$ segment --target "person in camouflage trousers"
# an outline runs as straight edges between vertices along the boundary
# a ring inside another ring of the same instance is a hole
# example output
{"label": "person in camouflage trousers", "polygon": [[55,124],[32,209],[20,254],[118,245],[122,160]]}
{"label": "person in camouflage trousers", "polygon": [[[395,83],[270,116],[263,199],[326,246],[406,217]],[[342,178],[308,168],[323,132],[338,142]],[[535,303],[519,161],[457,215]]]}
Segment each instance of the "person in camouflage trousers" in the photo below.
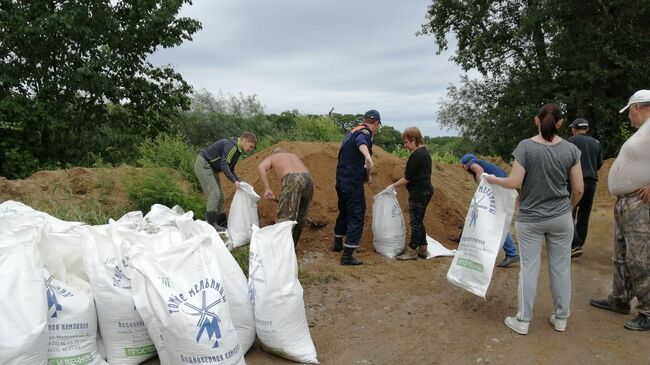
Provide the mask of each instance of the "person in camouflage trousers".
{"label": "person in camouflage trousers", "polygon": [[620,112],[628,111],[628,116],[633,127],[639,129],[623,145],[609,172],[608,180],[610,193],[617,196],[615,208],[615,235],[613,261],[614,269],[612,291],[608,298],[599,300],[593,299],[589,302],[594,307],[628,315],[630,311],[630,301],[636,296],[638,303],[638,314],[635,318],[624,323],[626,329],[640,331],[650,331],[650,250],[649,246],[650,242],[650,90],[640,90],[629,99],[628,103]]}
{"label": "person in camouflage trousers", "polygon": [[[273,153],[261,162],[258,166],[258,172],[265,188],[264,198],[278,201],[278,205],[276,217],[276,222],[280,222],[289,220],[297,222],[292,231],[294,246],[298,243],[307,215],[308,208],[313,196],[314,189],[313,182],[308,170],[298,156],[280,149],[276,149]],[[282,186],[279,201],[275,196],[269,184],[267,173],[272,170],[276,173],[277,178],[281,180]]]}

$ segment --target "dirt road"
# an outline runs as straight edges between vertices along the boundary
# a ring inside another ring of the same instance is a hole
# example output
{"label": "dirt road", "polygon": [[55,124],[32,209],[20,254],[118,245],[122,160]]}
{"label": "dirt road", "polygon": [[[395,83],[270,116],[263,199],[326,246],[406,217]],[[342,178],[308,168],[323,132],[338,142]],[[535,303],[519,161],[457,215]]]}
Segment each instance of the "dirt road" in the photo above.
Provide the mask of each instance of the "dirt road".
{"label": "dirt road", "polygon": [[[650,364],[650,333],[633,332],[623,328],[623,322],[633,316],[610,313],[588,306],[589,299],[605,297],[611,286],[611,261],[613,222],[611,206],[609,202],[598,204],[592,215],[589,236],[584,255],[572,261],[572,313],[565,333],[555,332],[548,321],[552,308],[547,266],[542,266],[534,317],[528,336],[517,335],[504,326],[503,318],[516,312],[518,266],[496,270],[486,301],[449,284],[445,277],[451,258],[442,258],[412,262],[395,262],[383,259],[368,247],[359,256],[368,263],[360,267],[351,268],[338,265],[338,256],[327,252],[311,252],[300,258],[308,320],[313,326],[310,330],[322,364],[600,364]],[[257,345],[245,356],[248,364],[284,364],[289,362],[266,353]]]}

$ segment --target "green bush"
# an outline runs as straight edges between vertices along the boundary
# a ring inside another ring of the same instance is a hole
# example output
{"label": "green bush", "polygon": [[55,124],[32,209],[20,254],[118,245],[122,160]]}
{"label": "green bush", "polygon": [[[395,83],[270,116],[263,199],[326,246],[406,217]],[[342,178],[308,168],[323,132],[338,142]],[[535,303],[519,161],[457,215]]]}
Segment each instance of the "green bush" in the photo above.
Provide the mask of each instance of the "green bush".
{"label": "green bush", "polygon": [[144,213],[148,212],[153,204],[161,204],[170,207],[178,205],[186,211],[193,211],[196,217],[200,219],[204,218],[205,203],[199,194],[189,193],[184,193],[174,182],[167,171],[163,169],[152,169],[141,177],[133,177],[132,180],[127,182],[127,191],[128,195],[138,210],[140,210]]}
{"label": "green bush", "polygon": [[239,265],[246,276],[248,276],[249,266],[249,248],[248,246],[244,246],[242,247],[234,248],[231,252],[233,256]]}
{"label": "green bush", "polygon": [[432,160],[445,163],[452,165],[457,164],[459,164],[459,158],[449,151],[445,151],[441,154],[437,152],[432,153]]}
{"label": "green bush", "polygon": [[158,135],[155,139],[148,139],[141,143],[139,149],[141,157],[138,163],[144,167],[166,167],[174,169],[182,173],[184,177],[190,181],[197,190],[201,187],[194,171],[194,165],[197,155],[197,151],[184,142],[181,136],[177,135],[173,136],[162,133]]}
{"label": "green bush", "polygon": [[4,156],[0,156],[0,161],[3,161],[2,166],[5,176],[10,179],[19,178],[26,178],[38,170],[38,160],[28,151],[21,150],[20,148],[9,148],[4,152]]}
{"label": "green bush", "polygon": [[400,158],[407,158],[410,156],[411,152],[407,149],[405,148],[401,145],[397,144],[393,150],[392,153],[396,156]]}
{"label": "green bush", "polygon": [[297,116],[296,127],[291,134],[291,139],[299,141],[336,141],[341,140],[343,136],[340,132],[339,128],[331,119],[320,116],[307,116],[302,115]]}

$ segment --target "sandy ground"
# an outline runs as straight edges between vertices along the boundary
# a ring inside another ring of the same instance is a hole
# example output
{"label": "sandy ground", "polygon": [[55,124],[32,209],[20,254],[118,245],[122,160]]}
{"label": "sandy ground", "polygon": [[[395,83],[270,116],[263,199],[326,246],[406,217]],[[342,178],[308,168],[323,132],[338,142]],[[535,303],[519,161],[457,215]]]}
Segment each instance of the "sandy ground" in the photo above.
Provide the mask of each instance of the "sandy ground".
{"label": "sandy ground", "polygon": [[[516,312],[518,266],[496,270],[485,301],[450,284],[445,279],[451,258],[442,258],[412,262],[395,262],[384,260],[368,248],[359,256],[369,263],[361,267],[341,267],[337,262],[338,256],[333,254],[308,254],[300,258],[302,271],[332,274],[339,280],[305,285],[305,299],[312,335],[322,364],[476,364],[484,363],[517,364],[650,364],[650,333],[633,332],[623,328],[624,321],[633,317],[595,309],[588,304],[590,298],[600,298],[607,295],[611,287],[611,261],[613,222],[611,209],[599,207],[593,213],[584,255],[572,261],[572,313],[565,333],[555,332],[547,320],[553,309],[546,266],[541,270],[534,318],[527,336],[517,335],[504,326],[503,318]],[[245,356],[248,364],[283,364],[288,362],[266,353],[257,345]]]}

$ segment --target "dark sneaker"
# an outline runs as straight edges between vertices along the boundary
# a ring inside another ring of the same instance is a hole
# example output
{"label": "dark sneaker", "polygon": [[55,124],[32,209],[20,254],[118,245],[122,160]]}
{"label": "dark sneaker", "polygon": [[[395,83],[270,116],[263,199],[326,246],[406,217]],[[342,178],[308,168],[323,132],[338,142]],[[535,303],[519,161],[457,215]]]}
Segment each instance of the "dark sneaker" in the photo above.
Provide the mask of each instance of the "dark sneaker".
{"label": "dark sneaker", "polygon": [[647,316],[643,314],[640,313],[633,319],[625,322],[624,326],[626,329],[638,331],[646,331],[650,330],[650,318]]}
{"label": "dark sneaker", "polygon": [[404,251],[401,255],[397,256],[396,259],[400,261],[411,260],[416,260],[418,256],[418,252],[414,249],[408,245],[407,245]]}
{"label": "dark sneaker", "polygon": [[583,252],[581,247],[573,247],[571,251],[571,258],[575,258],[580,256],[584,253]]}
{"label": "dark sneaker", "polygon": [[335,236],[334,242],[332,248],[333,251],[336,252],[341,252],[343,249],[343,237],[337,237]]}
{"label": "dark sneaker", "polygon": [[512,264],[520,261],[520,259],[519,255],[514,255],[516,256],[506,256],[501,262],[497,264],[497,267],[507,267]]}
{"label": "dark sneaker", "polygon": [[592,298],[590,301],[590,305],[602,309],[607,310],[618,313],[625,314],[629,314],[630,310],[629,304],[618,302],[612,302],[608,299],[597,300]]}
{"label": "dark sneaker", "polygon": [[364,263],[360,260],[357,260],[355,257],[351,256],[347,256],[343,255],[340,261],[341,266],[342,265],[356,266],[361,265]]}

